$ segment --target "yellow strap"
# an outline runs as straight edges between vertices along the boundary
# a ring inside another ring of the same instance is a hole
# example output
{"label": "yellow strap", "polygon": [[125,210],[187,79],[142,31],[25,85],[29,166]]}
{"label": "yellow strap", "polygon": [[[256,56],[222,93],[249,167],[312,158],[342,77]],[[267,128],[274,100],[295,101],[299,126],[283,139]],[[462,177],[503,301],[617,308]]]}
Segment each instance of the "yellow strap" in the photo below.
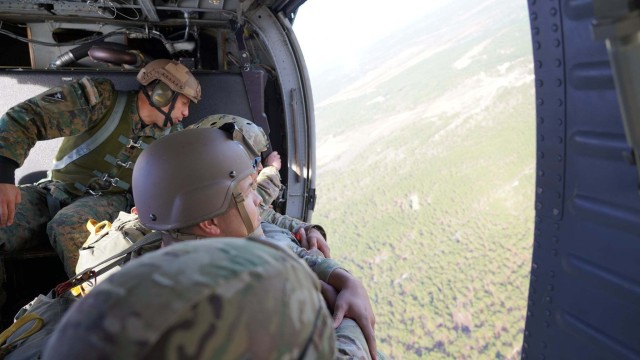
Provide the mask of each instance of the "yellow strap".
{"label": "yellow strap", "polygon": [[[0,334],[0,344],[5,344],[0,347],[5,348],[9,348],[15,343],[28,337],[36,333],[41,330],[44,325],[44,319],[38,315],[34,313],[30,313],[23,316],[17,320],[8,328],[1,333]],[[5,343],[9,338],[11,336],[27,323],[32,322],[30,321],[34,321],[30,329],[28,330],[16,339],[10,343],[6,344]]]}
{"label": "yellow strap", "polygon": [[111,226],[111,224],[109,221],[105,220],[99,223],[94,219],[89,219],[86,225],[87,228],[91,234],[92,235],[96,235],[106,230],[106,231],[110,230]]}

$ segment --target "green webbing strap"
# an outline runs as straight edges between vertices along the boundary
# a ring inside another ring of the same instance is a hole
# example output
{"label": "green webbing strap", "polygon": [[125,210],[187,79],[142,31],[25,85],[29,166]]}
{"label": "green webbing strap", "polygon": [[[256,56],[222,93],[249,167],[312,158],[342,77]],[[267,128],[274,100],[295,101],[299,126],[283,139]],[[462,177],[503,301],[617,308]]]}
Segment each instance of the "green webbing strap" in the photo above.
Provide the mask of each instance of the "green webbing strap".
{"label": "green webbing strap", "polygon": [[116,128],[120,120],[127,101],[127,93],[123,92],[118,92],[118,96],[114,108],[105,124],[89,139],[58,161],[53,164],[52,170],[60,170],[72,162],[93,150],[106,140],[113,132]]}
{"label": "green webbing strap", "polygon": [[47,192],[46,196],[47,204],[50,215],[52,219],[61,209],[62,208],[60,200],[59,200],[53,196],[50,192]]}

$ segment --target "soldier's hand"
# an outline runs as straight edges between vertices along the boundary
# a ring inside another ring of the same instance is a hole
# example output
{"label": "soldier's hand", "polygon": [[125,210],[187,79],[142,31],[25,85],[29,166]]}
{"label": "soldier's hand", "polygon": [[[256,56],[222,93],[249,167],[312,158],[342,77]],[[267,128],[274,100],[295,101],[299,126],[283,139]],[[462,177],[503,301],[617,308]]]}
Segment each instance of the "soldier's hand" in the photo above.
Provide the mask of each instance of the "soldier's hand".
{"label": "soldier's hand", "polygon": [[18,187],[12,184],[1,183],[0,186],[0,227],[8,226],[12,225],[14,221],[15,211],[17,204],[21,202],[21,193]]}
{"label": "soldier's hand", "polygon": [[333,313],[338,293],[337,292],[332,286],[323,281],[320,281],[321,285],[321,293],[330,311]]}
{"label": "soldier's hand", "polygon": [[310,246],[318,249],[326,258],[330,258],[330,249],[326,240],[323,236],[321,232],[314,228],[311,228],[307,234],[306,239]]}
{"label": "soldier's hand", "polygon": [[277,151],[274,151],[270,154],[269,154],[265,160],[265,166],[273,166],[278,170],[280,170],[282,165],[281,164],[281,158]]}
{"label": "soldier's hand", "polygon": [[305,231],[303,227],[302,226],[298,226],[293,232],[294,236],[299,243],[301,247],[302,247],[307,250],[311,250],[312,248],[309,244],[307,240],[307,236]]}
{"label": "soldier's hand", "polygon": [[377,360],[375,333],[375,317],[369,299],[367,292],[361,282],[343,269],[336,269],[331,274],[329,278],[329,284],[333,286],[338,292],[333,314],[334,324],[334,329],[340,324],[345,316],[354,320],[359,326],[362,331],[367,343],[369,350],[372,359]]}

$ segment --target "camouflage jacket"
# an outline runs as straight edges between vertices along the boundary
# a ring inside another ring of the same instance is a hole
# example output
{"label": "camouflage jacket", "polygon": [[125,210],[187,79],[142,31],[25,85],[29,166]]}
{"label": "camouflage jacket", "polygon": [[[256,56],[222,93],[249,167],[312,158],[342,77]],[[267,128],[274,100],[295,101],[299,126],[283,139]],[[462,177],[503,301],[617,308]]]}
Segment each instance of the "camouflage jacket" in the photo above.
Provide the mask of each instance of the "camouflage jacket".
{"label": "camouflage jacket", "polygon": [[339,268],[344,270],[335,260],[326,258],[318,251],[309,251],[301,247],[290,231],[285,230],[275,225],[263,221],[261,225],[266,240],[288,248],[294,252],[297,256],[304,260],[307,264],[318,277],[322,281],[327,282],[331,272]]}
{"label": "camouflage jacket", "polygon": [[[261,226],[267,241],[289,249],[295,253],[300,258],[305,261],[321,281],[322,280],[326,282],[331,272],[338,268],[342,268],[337,262],[331,259],[327,259],[318,251],[309,251],[301,247],[290,231],[269,223],[263,221]],[[121,212],[108,233],[101,238],[102,243],[110,239],[119,241],[124,235],[128,235],[131,242],[136,242],[150,231],[145,229],[136,215]],[[195,239],[198,238],[186,235],[172,241],[167,241],[164,243],[178,242],[189,239]],[[82,261],[82,269],[77,269],[78,271],[83,270],[89,265]],[[129,232],[135,230],[133,234]]]}
{"label": "camouflage jacket", "polygon": [[280,175],[277,169],[273,166],[268,166],[261,170],[258,176],[257,181],[257,188],[256,190],[262,199],[264,204],[269,205],[278,197],[281,186],[281,182]]}
{"label": "camouflage jacket", "polygon": [[290,232],[294,233],[300,228],[304,228],[307,233],[313,228],[317,229],[327,241],[326,232],[322,226],[316,224],[312,224],[304,222],[300,220],[290,216],[281,214],[277,212],[272,208],[264,204],[260,204],[260,216],[263,221],[273,224],[283,229],[289,230]]}
{"label": "camouflage jacket", "polygon": [[[30,151],[37,141],[65,137],[61,149],[65,149],[55,158],[59,159],[73,150],[74,142],[86,135],[98,133],[116,105],[118,94],[110,80],[103,78],[85,78],[51,89],[10,108],[0,119],[0,183],[15,183],[14,174],[16,169],[23,164]],[[126,132],[130,134],[129,139],[146,137],[157,138],[172,130],[181,129],[177,127],[167,130],[154,125],[145,127],[138,115],[135,91],[127,95],[127,106],[119,122],[126,121],[131,124]],[[76,169],[86,173],[92,174],[93,169]],[[106,154],[97,154],[96,158],[104,160]],[[124,143],[117,146],[121,148],[127,147]],[[73,180],[65,178],[61,181],[69,182]],[[116,132],[109,136],[118,136]],[[115,157],[119,155],[116,150]],[[108,138],[104,142],[112,140]]]}
{"label": "camouflage jacket", "polygon": [[300,220],[287,215],[283,215],[275,211],[274,209],[263,203],[259,207],[260,213],[260,217],[265,221],[287,230],[294,232],[296,228],[306,225],[305,223]]}
{"label": "camouflage jacket", "polygon": [[56,327],[43,352],[42,359],[270,359],[331,359],[335,357],[336,339],[331,317],[318,290],[320,284],[307,267],[287,251],[258,239],[221,238],[201,241],[187,241],[167,247],[144,256],[124,266],[76,304]]}

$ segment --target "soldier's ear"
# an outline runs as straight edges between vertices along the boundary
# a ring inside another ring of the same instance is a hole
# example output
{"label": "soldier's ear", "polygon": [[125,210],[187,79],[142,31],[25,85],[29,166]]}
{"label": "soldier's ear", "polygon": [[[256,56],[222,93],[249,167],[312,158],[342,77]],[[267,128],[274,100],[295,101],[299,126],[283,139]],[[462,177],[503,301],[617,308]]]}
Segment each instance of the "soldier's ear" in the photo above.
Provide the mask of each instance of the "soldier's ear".
{"label": "soldier's ear", "polygon": [[210,219],[206,220],[198,224],[198,228],[204,232],[208,236],[216,237],[220,236],[221,232],[221,230],[217,223],[215,218]]}

